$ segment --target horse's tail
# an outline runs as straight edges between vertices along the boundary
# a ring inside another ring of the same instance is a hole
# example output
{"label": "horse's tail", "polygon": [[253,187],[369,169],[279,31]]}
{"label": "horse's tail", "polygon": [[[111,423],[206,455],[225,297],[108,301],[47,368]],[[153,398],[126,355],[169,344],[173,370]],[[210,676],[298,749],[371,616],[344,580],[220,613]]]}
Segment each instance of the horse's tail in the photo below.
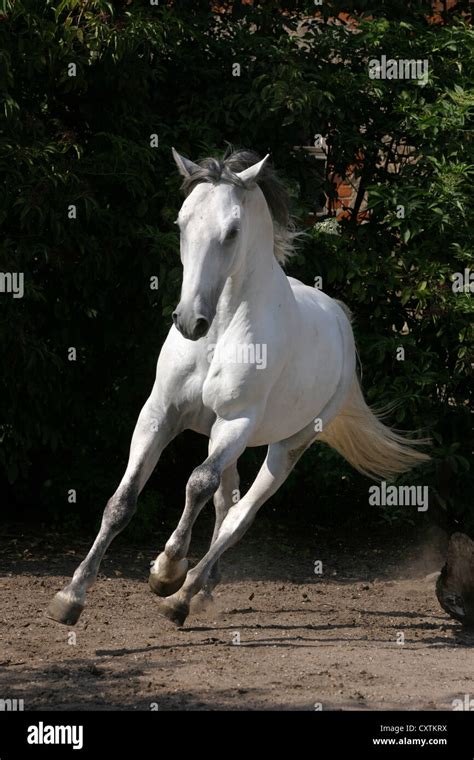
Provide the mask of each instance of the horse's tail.
{"label": "horse's tail", "polygon": [[371,410],[365,401],[357,378],[355,375],[345,404],[339,413],[325,428],[318,437],[337,451],[358,471],[376,480],[388,479],[430,459],[428,455],[416,450],[413,446],[430,445],[429,439],[408,440],[381,422],[382,415]]}

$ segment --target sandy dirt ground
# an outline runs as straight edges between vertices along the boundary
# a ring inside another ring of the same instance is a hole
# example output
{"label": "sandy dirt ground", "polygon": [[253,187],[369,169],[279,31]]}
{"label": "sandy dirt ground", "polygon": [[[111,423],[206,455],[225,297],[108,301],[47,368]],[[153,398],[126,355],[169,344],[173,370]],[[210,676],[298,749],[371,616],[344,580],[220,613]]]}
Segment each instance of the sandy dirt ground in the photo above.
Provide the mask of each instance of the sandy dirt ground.
{"label": "sandy dirt ground", "polygon": [[[39,537],[8,530],[0,539],[0,689],[1,697],[23,699],[25,710],[71,709],[126,710],[277,710],[452,709],[453,700],[474,695],[474,637],[443,613],[435,597],[433,572],[440,568],[443,555],[398,535],[391,545],[389,537],[344,540],[321,533],[316,539],[302,534],[290,539],[282,530],[269,537],[263,524],[226,555],[223,580],[209,609],[192,614],[180,630],[159,614],[159,600],[147,589],[147,568],[161,542],[139,547],[116,543],[110,551],[79,623],[72,629],[47,620],[43,613],[52,595],[63,586],[89,546],[82,538]],[[198,540],[192,554],[195,560],[206,545]],[[323,561],[322,574],[314,573],[314,561]]]}

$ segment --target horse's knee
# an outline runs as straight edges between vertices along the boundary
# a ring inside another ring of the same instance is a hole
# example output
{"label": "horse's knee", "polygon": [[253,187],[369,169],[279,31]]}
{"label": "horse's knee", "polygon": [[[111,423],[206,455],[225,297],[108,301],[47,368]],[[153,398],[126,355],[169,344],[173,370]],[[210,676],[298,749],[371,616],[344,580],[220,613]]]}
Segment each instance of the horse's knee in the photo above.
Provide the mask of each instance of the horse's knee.
{"label": "horse's knee", "polygon": [[203,463],[194,469],[189,479],[186,487],[187,495],[190,499],[199,503],[205,503],[214,496],[219,487],[221,478],[220,473],[215,466],[209,463]]}
{"label": "horse's knee", "polygon": [[194,469],[187,483],[186,490],[186,498],[187,504],[179,525],[165,545],[165,553],[169,562],[177,562],[185,557],[189,547],[190,533],[195,520],[201,509],[218,489],[220,482],[220,474],[216,467],[206,462]]}
{"label": "horse's knee", "polygon": [[135,490],[130,489],[124,492],[117,492],[108,501],[104,511],[102,525],[115,533],[121,532],[128,524],[136,511],[137,505],[137,495]]}

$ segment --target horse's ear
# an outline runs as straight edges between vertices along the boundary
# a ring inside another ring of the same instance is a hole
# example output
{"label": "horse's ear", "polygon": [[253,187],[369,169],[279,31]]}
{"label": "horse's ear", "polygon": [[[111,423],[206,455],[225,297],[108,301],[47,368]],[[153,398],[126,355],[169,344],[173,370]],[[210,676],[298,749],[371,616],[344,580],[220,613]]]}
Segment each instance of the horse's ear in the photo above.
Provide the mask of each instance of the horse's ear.
{"label": "horse's ear", "polygon": [[188,178],[192,174],[197,171],[200,167],[195,163],[181,155],[172,146],[172,154],[177,166],[180,173],[184,178]]}
{"label": "horse's ear", "polygon": [[270,154],[267,154],[262,160],[242,171],[236,174],[246,185],[254,184],[258,179],[259,175]]}

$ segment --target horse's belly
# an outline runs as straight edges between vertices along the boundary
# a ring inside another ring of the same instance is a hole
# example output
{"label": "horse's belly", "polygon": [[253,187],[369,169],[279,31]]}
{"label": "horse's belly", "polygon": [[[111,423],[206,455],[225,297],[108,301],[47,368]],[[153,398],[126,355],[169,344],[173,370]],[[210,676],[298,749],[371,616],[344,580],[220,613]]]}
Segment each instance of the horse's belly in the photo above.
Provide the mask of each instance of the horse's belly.
{"label": "horse's belly", "polygon": [[303,347],[286,366],[284,371],[270,391],[265,408],[265,412],[261,424],[249,443],[250,447],[277,442],[297,433],[317,418],[336,393],[341,377],[346,370],[343,346],[340,341],[335,340],[318,339],[314,332],[301,343]]}
{"label": "horse's belly", "polygon": [[270,394],[266,405],[264,417],[259,427],[249,442],[248,446],[258,446],[277,442],[297,433],[313,421],[315,422],[317,418],[334,394],[340,375],[336,373],[330,388],[316,383],[311,389],[300,389],[294,388],[288,391],[287,395]]}

